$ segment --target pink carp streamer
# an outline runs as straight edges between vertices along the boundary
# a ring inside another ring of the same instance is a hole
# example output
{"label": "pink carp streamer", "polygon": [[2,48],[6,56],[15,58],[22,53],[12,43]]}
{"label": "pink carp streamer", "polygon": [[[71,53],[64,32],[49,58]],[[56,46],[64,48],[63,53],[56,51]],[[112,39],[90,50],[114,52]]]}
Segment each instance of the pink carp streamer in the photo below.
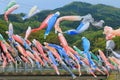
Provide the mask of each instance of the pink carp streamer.
{"label": "pink carp streamer", "polygon": [[2,42],[0,42],[0,44],[2,48],[2,49],[8,58],[8,60],[13,62],[14,64],[15,62],[15,61],[8,51],[6,45]]}
{"label": "pink carp streamer", "polygon": [[9,22],[8,21],[8,15],[10,14],[20,6],[17,4],[15,5],[14,5],[10,8],[4,13],[4,17],[5,21]]}
{"label": "pink carp streamer", "polygon": [[98,50],[99,53],[102,59],[105,63],[107,67],[113,70],[114,68],[114,67],[111,63],[110,65],[110,61],[109,63],[108,60],[104,54],[101,50]]}
{"label": "pink carp streamer", "polygon": [[49,19],[53,16],[53,14],[49,14],[51,15],[48,15],[44,21],[42,22],[38,28],[32,29],[31,33],[32,32],[36,32],[41,30],[47,27]]}
{"label": "pink carp streamer", "polygon": [[69,56],[77,63],[79,75],[81,75],[80,66],[79,62],[75,56],[74,56],[70,50],[67,42],[65,38],[62,33],[60,33],[58,34],[58,38],[60,42],[60,43],[65,50],[68,56]]}
{"label": "pink carp streamer", "polygon": [[62,31],[60,27],[60,22],[64,20],[73,21],[79,21],[83,18],[80,16],[65,16],[58,18],[56,22],[54,27],[55,29],[55,33],[60,32],[62,33]]}
{"label": "pink carp streamer", "polygon": [[114,38],[116,36],[120,36],[120,29],[118,29],[114,30],[112,27],[106,26],[105,25],[103,34],[107,35],[106,36],[106,40],[110,40]]}

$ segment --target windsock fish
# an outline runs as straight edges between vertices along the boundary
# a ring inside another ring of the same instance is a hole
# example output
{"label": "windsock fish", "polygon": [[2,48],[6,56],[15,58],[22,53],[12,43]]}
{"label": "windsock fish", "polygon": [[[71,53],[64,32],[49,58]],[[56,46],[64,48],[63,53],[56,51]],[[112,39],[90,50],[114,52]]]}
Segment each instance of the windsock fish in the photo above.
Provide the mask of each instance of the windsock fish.
{"label": "windsock fish", "polygon": [[49,61],[47,57],[46,56],[46,55],[43,50],[43,47],[41,43],[35,39],[32,40],[34,41],[32,41],[35,47],[37,48],[44,60],[48,62]]}
{"label": "windsock fish", "polygon": [[60,27],[60,22],[64,20],[73,21],[80,21],[82,18],[82,16],[75,16],[71,15],[73,16],[63,16],[57,19],[56,23],[55,24],[55,28],[54,26],[55,30],[55,33],[59,32],[62,33],[62,31]]}
{"label": "windsock fish", "polygon": [[31,32],[31,27],[29,26],[26,32],[25,37],[24,39],[27,40]]}
{"label": "windsock fish", "polygon": [[90,22],[93,22],[95,20],[93,19],[91,14],[87,14],[89,15],[84,16],[82,21],[81,21],[79,26],[75,29],[72,29],[64,32],[62,32],[67,34],[70,35],[75,35],[83,32],[89,28],[90,24]]}
{"label": "windsock fish", "polygon": [[109,26],[105,26],[104,29],[103,35],[104,33],[106,36],[106,40],[111,40],[116,36],[120,36],[120,29],[118,29],[114,30],[113,28]]}
{"label": "windsock fish", "polygon": [[84,56],[83,51],[81,51],[78,47],[74,46],[72,47],[78,52],[81,57],[85,58],[85,54]]}
{"label": "windsock fish", "polygon": [[[71,53],[73,55],[72,59],[73,57],[74,59],[77,63],[78,67],[79,75],[81,75],[80,69],[80,65],[79,62],[75,56]],[[50,46],[56,48],[57,46],[56,45],[48,44]],[[70,59],[67,57],[68,56],[67,54],[66,58],[66,59]],[[61,50],[58,49],[58,51],[62,52],[61,51]],[[73,67],[72,64],[71,66]],[[45,44],[46,44],[46,43],[45,42]],[[59,47],[59,46],[58,45],[58,47]],[[63,50],[63,49],[62,48],[62,50]],[[65,53],[66,53],[66,52],[65,51]]]}
{"label": "windsock fish", "polygon": [[105,23],[104,20],[101,20],[97,22],[96,21],[92,22],[92,25],[98,28],[102,28],[104,23]]}
{"label": "windsock fish", "polygon": [[68,44],[65,38],[62,33],[58,33],[58,38],[60,42],[60,43],[65,50],[68,56],[69,54],[70,56],[69,51]]}
{"label": "windsock fish", "polygon": [[90,64],[92,68],[96,68],[97,67],[93,61],[92,62],[91,56],[89,52],[90,48],[90,44],[89,40],[85,37],[82,37],[82,44],[84,51],[84,53],[89,62],[89,66]]}
{"label": "windsock fish", "polygon": [[85,53],[87,60],[88,58],[89,64],[93,70],[96,70],[103,74],[106,74],[98,68],[91,58],[91,55],[89,51],[90,49],[90,44],[89,40],[85,37],[82,37],[82,44],[84,51],[84,55]]}
{"label": "windsock fish", "polygon": [[49,20],[53,15],[54,14],[49,14],[46,18],[40,25],[39,27],[31,30],[31,32],[36,32],[42,30],[42,29],[47,27],[48,26],[48,22]]}
{"label": "windsock fish", "polygon": [[56,62],[55,58],[50,50],[45,47],[43,47],[44,51],[48,54],[48,57],[51,63],[51,65],[56,72],[58,76],[60,74],[57,66],[57,62]]}
{"label": "windsock fish", "polygon": [[21,57],[24,62],[31,64],[30,63],[30,62],[26,57],[22,56]]}
{"label": "windsock fish", "polygon": [[23,20],[31,18],[31,17],[40,12],[40,11],[36,5],[32,7],[29,12],[27,16],[23,17]]}
{"label": "windsock fish", "polygon": [[106,43],[106,48],[107,50],[111,50],[112,48],[112,51],[115,47],[115,44],[113,40],[107,40]]}
{"label": "windsock fish", "polygon": [[8,15],[18,8],[19,6],[20,5],[16,4],[14,5],[7,10],[4,14],[4,18],[7,23],[8,21]]}
{"label": "windsock fish", "polygon": [[13,61],[11,62],[15,63],[15,61],[8,51],[6,45],[2,42],[0,42],[1,47],[3,51],[6,55],[9,61]]}
{"label": "windsock fish", "polygon": [[[72,75],[72,77],[76,77],[75,76],[70,70],[67,66],[62,60],[60,57],[59,53],[57,52],[55,48],[48,46],[47,42],[45,45],[45,47],[46,47],[52,52],[54,56],[56,56],[57,59],[63,68],[64,69]],[[56,44],[56,46],[57,46],[57,45]],[[64,53],[64,52],[63,51],[63,53]]]}
{"label": "windsock fish", "polygon": [[13,31],[13,27],[12,23],[9,24],[8,37],[9,37],[8,41],[9,41],[11,46],[11,50],[9,49],[10,50],[12,54],[15,58],[17,61],[21,61],[21,59],[18,55],[18,50],[16,48],[17,45],[15,41],[12,36],[13,34],[14,36]]}
{"label": "windsock fish", "polygon": [[44,39],[46,39],[46,36],[49,35],[50,32],[56,21],[60,14],[61,13],[57,11],[49,20],[48,22],[48,26],[46,30],[44,35]]}
{"label": "windsock fish", "polygon": [[58,61],[59,61],[63,60],[61,59],[59,54],[56,49],[47,45],[45,47],[51,51],[54,56],[55,56]]}
{"label": "windsock fish", "polygon": [[2,52],[3,64],[2,63],[3,70],[7,65],[7,61],[5,56]]}
{"label": "windsock fish", "polygon": [[51,44],[46,42],[44,42],[44,45],[48,46],[47,45],[56,49],[59,53],[60,57],[65,59],[65,62],[69,65],[71,66],[69,67],[73,67],[73,65],[71,65],[69,56],[67,55],[64,49],[65,48],[63,48],[60,46],[55,44]]}
{"label": "windsock fish", "polygon": [[37,53],[33,50],[31,48],[27,42],[25,41],[27,40],[25,40],[21,37],[17,35],[18,36],[14,36],[14,39],[20,43],[22,44],[20,45],[23,45],[25,49],[30,51],[36,58],[40,63],[41,61],[41,65],[45,66],[44,65],[44,64],[41,60],[41,59]]}
{"label": "windsock fish", "polygon": [[119,59],[120,59],[120,54],[115,51],[111,50],[115,57]]}
{"label": "windsock fish", "polygon": [[14,5],[17,3],[15,2],[17,1],[14,0],[10,1],[4,10],[5,12]]}
{"label": "windsock fish", "polygon": [[74,35],[79,34],[83,32],[89,28],[90,23],[89,22],[83,23],[81,22],[79,26],[78,25],[77,29],[72,29],[64,32],[62,32],[67,34],[70,35]]}
{"label": "windsock fish", "polygon": [[99,49],[98,51],[100,55],[100,56],[106,65],[106,66],[108,69],[112,69],[113,71],[114,67],[114,66],[108,62],[107,58],[106,57],[103,52]]}
{"label": "windsock fish", "polygon": [[116,58],[112,56],[111,58],[112,58],[114,62],[118,65],[119,71],[120,69],[120,63],[119,59]]}

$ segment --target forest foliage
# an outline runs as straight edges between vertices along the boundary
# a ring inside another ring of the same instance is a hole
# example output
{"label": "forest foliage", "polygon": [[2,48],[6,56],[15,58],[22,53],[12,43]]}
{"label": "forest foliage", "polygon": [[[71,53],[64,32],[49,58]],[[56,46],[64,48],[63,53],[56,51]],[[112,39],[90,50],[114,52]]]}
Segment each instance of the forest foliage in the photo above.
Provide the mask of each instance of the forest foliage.
{"label": "forest foliage", "polygon": [[[7,17],[9,17],[9,21],[13,24],[14,28],[14,34],[18,34],[23,36],[24,37],[25,32],[29,25],[31,28],[35,28],[39,27],[42,21],[46,18],[48,14],[53,13],[57,11],[59,11],[61,13],[60,18],[61,16],[72,15],[78,15],[82,16],[84,15],[91,14],[94,18],[97,21],[101,20],[101,19],[105,21],[104,27],[106,25],[113,27],[115,29],[119,28],[120,26],[120,9],[110,6],[101,4],[93,5],[87,3],[81,2],[75,2],[71,3],[62,7],[52,10],[46,10],[42,11],[29,19],[26,19],[24,22],[21,18],[27,14],[22,13],[18,14],[12,14]],[[91,51],[95,52],[99,49],[105,50],[106,41],[105,39],[105,35],[103,33],[103,28],[99,29],[95,28],[97,27],[90,26],[90,28],[86,31],[78,35],[72,36],[64,34],[67,41],[70,46],[76,45],[78,47],[82,50],[81,38],[84,36],[88,38],[90,40],[91,44]],[[43,38],[45,30],[46,29],[44,29],[40,31],[35,33],[32,33],[29,38],[30,40],[34,39],[34,38],[38,40],[42,43],[46,41],[47,42],[52,43],[59,44],[58,37],[57,39],[57,34],[54,33],[54,29],[52,29],[52,31],[49,36],[45,39]],[[66,30],[72,29],[77,27],[80,23],[79,21],[74,22],[70,21],[63,21],[60,25],[63,31]],[[4,32],[8,30],[8,23],[4,21],[3,14],[1,14],[0,17],[0,33],[5,37],[6,41],[8,37],[6,33]],[[120,37],[115,37],[114,40],[116,44],[116,49],[120,49]]]}

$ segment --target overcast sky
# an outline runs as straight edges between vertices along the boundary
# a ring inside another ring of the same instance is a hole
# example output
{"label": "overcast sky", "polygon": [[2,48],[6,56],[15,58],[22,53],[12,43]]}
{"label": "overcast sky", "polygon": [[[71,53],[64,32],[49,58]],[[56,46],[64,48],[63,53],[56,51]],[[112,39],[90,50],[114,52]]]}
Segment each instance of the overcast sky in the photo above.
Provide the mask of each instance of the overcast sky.
{"label": "overcast sky", "polygon": [[[14,11],[14,13],[22,13],[20,12],[26,13],[30,11],[28,10],[30,10],[32,6],[37,5],[38,6],[40,10],[53,9],[61,7],[74,1],[78,1],[85,2],[93,4],[104,4],[109,5],[120,8],[120,0],[16,0],[17,2],[20,6],[17,10]],[[12,0],[0,0],[0,14],[3,13],[3,12],[5,8],[9,2],[10,1]]]}

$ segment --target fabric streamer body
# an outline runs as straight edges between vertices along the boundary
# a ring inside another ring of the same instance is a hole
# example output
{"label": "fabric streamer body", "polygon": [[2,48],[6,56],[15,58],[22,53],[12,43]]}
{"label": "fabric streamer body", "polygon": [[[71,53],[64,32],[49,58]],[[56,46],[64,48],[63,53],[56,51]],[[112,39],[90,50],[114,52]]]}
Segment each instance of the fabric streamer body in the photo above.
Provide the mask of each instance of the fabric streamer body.
{"label": "fabric streamer body", "polygon": [[49,14],[45,19],[40,25],[39,27],[31,30],[31,32],[36,32],[41,30],[47,27],[48,26],[48,22],[49,20],[53,15],[54,14]]}
{"label": "fabric streamer body", "polygon": [[60,14],[60,12],[57,12],[54,14],[53,15],[48,21],[47,29],[46,30],[44,35],[44,39],[46,39],[46,36],[49,35],[49,34],[55,23]]}
{"label": "fabric streamer body", "polygon": [[55,28],[54,26],[55,29],[55,33],[59,32],[62,33],[62,31],[60,27],[60,22],[64,20],[73,21],[79,21],[83,18],[80,16],[64,16],[59,18],[58,18],[55,24]]}
{"label": "fabric streamer body", "polygon": [[10,8],[4,13],[4,18],[8,23],[8,15],[18,8],[20,6],[17,4],[15,5],[14,5]]}

